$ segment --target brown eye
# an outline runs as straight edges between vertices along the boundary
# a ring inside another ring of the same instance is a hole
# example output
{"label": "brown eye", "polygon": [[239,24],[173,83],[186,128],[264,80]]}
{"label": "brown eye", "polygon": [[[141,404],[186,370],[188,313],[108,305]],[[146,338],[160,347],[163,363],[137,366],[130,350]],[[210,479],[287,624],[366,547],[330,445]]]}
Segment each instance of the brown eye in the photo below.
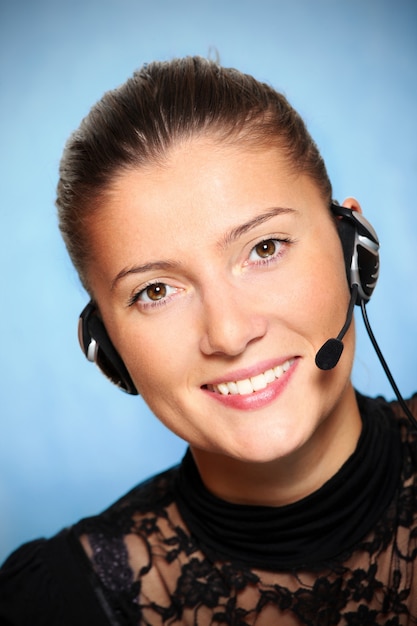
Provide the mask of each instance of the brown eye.
{"label": "brown eye", "polygon": [[166,297],[167,293],[167,288],[165,284],[161,283],[155,283],[147,287],[145,291],[146,295],[150,300],[155,301],[161,300],[162,298]]}
{"label": "brown eye", "polygon": [[128,303],[131,306],[137,303],[141,307],[145,309],[155,307],[159,305],[167,303],[173,295],[174,296],[180,290],[165,283],[161,282],[156,282],[147,285],[142,289],[134,294]]}
{"label": "brown eye", "polygon": [[270,239],[263,241],[256,245],[254,249],[257,255],[262,258],[266,258],[272,256],[276,253],[277,248],[275,240]]}

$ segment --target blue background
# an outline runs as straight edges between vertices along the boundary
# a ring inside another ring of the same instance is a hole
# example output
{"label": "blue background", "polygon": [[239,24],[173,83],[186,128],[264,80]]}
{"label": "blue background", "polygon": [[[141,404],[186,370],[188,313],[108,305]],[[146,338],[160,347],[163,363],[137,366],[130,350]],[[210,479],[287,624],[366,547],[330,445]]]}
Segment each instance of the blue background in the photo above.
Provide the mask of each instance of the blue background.
{"label": "blue background", "polygon": [[[185,446],[158,423],[139,398],[125,396],[105,380],[82,356],[76,340],[77,317],[87,299],[71,266],[57,230],[54,202],[58,163],[65,140],[104,91],[123,82],[142,62],[191,54],[209,55],[217,51],[223,64],[235,66],[281,89],[305,118],[327,162],[337,199],[354,194],[361,202],[366,216],[374,224],[382,243],[382,276],[368,311],[378,341],[405,396],[416,389],[417,253],[416,169],[417,163],[417,2],[402,0],[267,0],[145,1],[139,0],[2,0],[0,11],[1,94],[0,99],[1,220],[0,237],[1,286],[0,331],[1,360],[0,395],[0,559],[22,542],[41,535],[47,536],[83,516],[98,512],[146,476],[177,462]],[[394,397],[367,338],[359,314],[357,362],[353,379],[360,391]]]}

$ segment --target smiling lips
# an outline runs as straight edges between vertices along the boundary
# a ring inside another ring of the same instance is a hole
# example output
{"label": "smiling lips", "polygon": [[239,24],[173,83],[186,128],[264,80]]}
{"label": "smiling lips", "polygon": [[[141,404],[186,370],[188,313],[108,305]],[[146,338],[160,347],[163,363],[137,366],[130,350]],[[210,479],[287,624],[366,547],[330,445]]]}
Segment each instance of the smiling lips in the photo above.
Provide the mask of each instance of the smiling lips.
{"label": "smiling lips", "polygon": [[290,368],[294,361],[293,359],[289,359],[282,364],[268,370],[253,377],[236,381],[224,382],[212,385],[207,385],[208,390],[225,396],[230,395],[247,395],[266,388],[269,384],[282,377]]}

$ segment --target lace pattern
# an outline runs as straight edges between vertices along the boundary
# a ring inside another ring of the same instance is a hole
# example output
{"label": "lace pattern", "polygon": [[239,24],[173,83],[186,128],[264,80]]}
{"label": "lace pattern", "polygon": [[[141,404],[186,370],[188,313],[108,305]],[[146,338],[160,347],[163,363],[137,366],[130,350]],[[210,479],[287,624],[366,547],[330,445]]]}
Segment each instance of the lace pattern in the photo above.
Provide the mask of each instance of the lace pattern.
{"label": "lace pattern", "polygon": [[[417,460],[415,436],[409,431],[407,423],[400,419],[402,442],[402,470],[400,483],[388,507],[375,525],[354,548],[312,570],[294,569],[279,572],[243,565],[227,557],[214,556],[202,548],[198,538],[190,534],[176,504],[178,469],[174,468],[152,479],[134,490],[101,516],[81,521],[76,529],[88,544],[93,566],[101,581],[110,604],[122,624],[161,626],[198,625],[269,626],[277,624],[288,626],[302,624],[310,626],[363,626],[381,624],[396,626],[417,623],[417,483],[416,476]],[[391,471],[389,467],[382,467],[380,471]]]}

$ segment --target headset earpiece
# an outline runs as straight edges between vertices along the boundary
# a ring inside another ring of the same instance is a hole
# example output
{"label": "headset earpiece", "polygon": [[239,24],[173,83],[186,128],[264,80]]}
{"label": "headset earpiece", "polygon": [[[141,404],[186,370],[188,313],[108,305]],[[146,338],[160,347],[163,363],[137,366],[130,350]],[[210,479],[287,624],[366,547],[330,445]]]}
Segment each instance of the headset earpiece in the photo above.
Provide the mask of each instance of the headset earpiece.
{"label": "headset earpiece", "polygon": [[358,212],[332,203],[331,209],[334,215],[342,218],[336,222],[343,249],[347,276],[350,289],[354,284],[358,285],[358,292],[356,304],[367,303],[371,297],[377,282],[379,271],[379,241],[376,233],[371,224]]}
{"label": "headset earpiece", "polygon": [[[365,326],[374,349],[402,409],[417,432],[417,421],[404,400],[398,388],[372,331],[366,311],[366,304],[371,297],[379,275],[379,242],[375,231],[371,225],[359,212],[332,203],[331,208],[334,215],[340,217],[337,221],[337,225],[344,253],[348,281],[351,288],[351,302],[355,298],[354,285],[358,287],[356,299],[356,304],[360,305]],[[331,369],[337,364],[338,358],[334,359],[334,342],[338,341],[331,339],[323,345],[316,356],[316,364],[321,369]],[[345,331],[346,324],[341,334]],[[329,343],[330,347],[326,348]]]}
{"label": "headset earpiece", "polygon": [[83,310],[79,318],[78,327],[78,337],[81,348],[88,360],[97,364],[100,369],[107,378],[121,389],[130,394],[137,395],[138,393],[132,380],[120,356],[114,347],[109,337],[101,318],[99,317],[97,308],[91,300]]}

